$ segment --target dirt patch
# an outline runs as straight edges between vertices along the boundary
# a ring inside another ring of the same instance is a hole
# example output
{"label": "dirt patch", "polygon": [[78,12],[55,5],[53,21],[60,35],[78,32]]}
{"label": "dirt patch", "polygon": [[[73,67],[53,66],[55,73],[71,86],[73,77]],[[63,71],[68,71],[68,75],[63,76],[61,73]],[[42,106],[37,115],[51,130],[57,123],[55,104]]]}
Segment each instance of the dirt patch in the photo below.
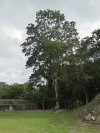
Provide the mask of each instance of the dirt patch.
{"label": "dirt patch", "polygon": [[[81,132],[79,130],[78,132],[76,129],[73,129],[69,132],[72,133],[80,133]],[[81,133],[84,133],[85,133],[87,132],[82,132]],[[88,132],[88,133],[92,133],[93,132]]]}
{"label": "dirt patch", "polygon": [[[46,112],[50,111],[54,111],[56,110],[53,109],[49,110],[31,110],[26,112]],[[62,112],[63,111],[67,111],[64,109],[60,109],[56,111],[60,112],[61,111]]]}
{"label": "dirt patch", "polygon": [[[98,132],[100,132],[99,129],[100,131],[100,127],[98,126],[94,126],[91,124],[84,122],[80,119],[76,119],[78,120],[75,120],[75,127],[77,128],[69,130],[68,132],[71,133],[86,133],[86,132],[82,132],[76,130],[79,129],[89,128]],[[87,132],[88,133],[92,133],[94,132],[89,132],[91,131]],[[67,124],[67,123],[66,122],[66,124]],[[63,123],[63,125],[64,125],[64,124]]]}
{"label": "dirt patch", "polygon": [[[70,130],[70,133],[81,133],[75,129],[71,129],[73,130]],[[82,133],[86,133],[87,132],[80,132]],[[87,133],[92,133],[93,132],[89,132]]]}
{"label": "dirt patch", "polygon": [[[80,129],[89,128],[93,130],[99,131],[100,133],[99,129],[100,131],[100,125],[94,125],[90,123],[85,122],[80,119],[76,119],[78,120],[74,120],[76,121],[75,126],[77,126],[79,130]],[[74,132],[77,133],[79,132]],[[87,132],[90,133],[92,132]],[[83,131],[82,133],[84,133]],[[77,131],[77,130],[76,129],[76,131]]]}

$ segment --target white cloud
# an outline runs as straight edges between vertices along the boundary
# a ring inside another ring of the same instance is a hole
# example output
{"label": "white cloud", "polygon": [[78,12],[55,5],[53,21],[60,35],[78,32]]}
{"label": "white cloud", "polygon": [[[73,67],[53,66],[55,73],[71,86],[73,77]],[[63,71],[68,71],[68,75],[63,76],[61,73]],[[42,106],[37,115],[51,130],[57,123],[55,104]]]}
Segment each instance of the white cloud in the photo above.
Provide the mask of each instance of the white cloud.
{"label": "white cloud", "polygon": [[94,6],[95,2],[95,0],[89,0],[89,6],[92,7]]}
{"label": "white cloud", "polygon": [[11,39],[18,39],[20,42],[22,39],[22,31],[12,28],[10,28],[6,30],[4,34],[6,35],[4,36],[11,37]]}

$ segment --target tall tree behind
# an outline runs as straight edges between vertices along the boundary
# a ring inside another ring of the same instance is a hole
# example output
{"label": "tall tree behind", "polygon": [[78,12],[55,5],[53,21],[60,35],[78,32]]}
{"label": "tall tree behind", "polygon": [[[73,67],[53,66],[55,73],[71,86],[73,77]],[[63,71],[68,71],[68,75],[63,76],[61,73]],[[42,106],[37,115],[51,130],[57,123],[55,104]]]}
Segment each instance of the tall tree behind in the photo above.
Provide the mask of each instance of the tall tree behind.
{"label": "tall tree behind", "polygon": [[0,82],[0,98],[5,98],[5,95],[6,97],[9,93],[9,85],[5,83],[7,82]]}
{"label": "tall tree behind", "polygon": [[[81,40],[81,44],[80,47],[77,51],[80,55],[80,64],[82,65],[78,65],[81,67],[77,67],[80,69],[77,69],[77,72],[79,76],[81,81],[80,84],[84,84],[81,86],[84,86],[84,92],[86,100],[86,105],[89,101],[89,89],[94,89],[92,90],[96,89],[95,87],[97,83],[95,82],[94,84],[94,81],[98,81],[97,80],[99,81],[99,78],[98,74],[100,70],[99,64],[100,64],[99,62],[100,58],[100,29],[96,30],[95,29],[92,33],[92,35],[93,36],[89,37],[88,36],[84,38]],[[88,87],[90,86],[92,85],[92,87]],[[92,61],[91,59],[92,57]]]}
{"label": "tall tree behind", "polygon": [[92,36],[88,38],[87,39],[87,43],[90,49],[90,57],[92,58],[91,63],[92,61],[91,65],[92,63],[91,68],[91,72],[93,76],[92,80],[91,81],[93,90],[95,90],[95,95],[98,88],[98,92],[100,92],[100,88],[99,90],[100,86],[99,82],[100,80],[100,75],[99,77],[100,69],[100,29],[96,29],[92,32]]}

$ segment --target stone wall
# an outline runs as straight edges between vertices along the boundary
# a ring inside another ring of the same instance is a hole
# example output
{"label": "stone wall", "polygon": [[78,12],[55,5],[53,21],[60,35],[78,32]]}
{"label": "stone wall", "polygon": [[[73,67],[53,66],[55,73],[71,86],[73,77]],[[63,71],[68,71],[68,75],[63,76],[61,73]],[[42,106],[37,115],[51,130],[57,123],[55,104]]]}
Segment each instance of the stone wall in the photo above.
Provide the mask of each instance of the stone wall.
{"label": "stone wall", "polygon": [[33,110],[38,109],[38,107],[36,103],[32,103],[31,101],[16,101],[12,100],[14,101],[10,100],[8,101],[0,101],[0,111],[12,111],[25,110]]}

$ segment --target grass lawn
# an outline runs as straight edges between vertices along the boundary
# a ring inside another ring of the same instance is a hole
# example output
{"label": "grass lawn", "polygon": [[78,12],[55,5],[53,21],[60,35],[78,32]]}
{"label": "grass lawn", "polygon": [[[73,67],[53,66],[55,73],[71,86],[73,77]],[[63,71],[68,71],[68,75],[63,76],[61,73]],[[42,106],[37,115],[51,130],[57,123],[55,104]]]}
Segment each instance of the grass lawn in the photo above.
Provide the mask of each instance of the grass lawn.
{"label": "grass lawn", "polygon": [[7,101],[11,100],[20,101],[28,101],[30,100],[26,100],[14,99],[0,99],[0,101]]}
{"label": "grass lawn", "polygon": [[56,119],[54,111],[42,112],[34,112],[22,111],[18,111],[6,112],[0,111],[0,133],[82,133],[95,133],[100,132],[97,128],[94,131],[93,128],[95,128],[91,126],[91,128],[87,127],[83,128],[78,128],[83,124],[79,122],[81,121],[75,121],[78,120],[75,115],[71,116],[72,111],[61,112],[57,112],[57,119]]}

